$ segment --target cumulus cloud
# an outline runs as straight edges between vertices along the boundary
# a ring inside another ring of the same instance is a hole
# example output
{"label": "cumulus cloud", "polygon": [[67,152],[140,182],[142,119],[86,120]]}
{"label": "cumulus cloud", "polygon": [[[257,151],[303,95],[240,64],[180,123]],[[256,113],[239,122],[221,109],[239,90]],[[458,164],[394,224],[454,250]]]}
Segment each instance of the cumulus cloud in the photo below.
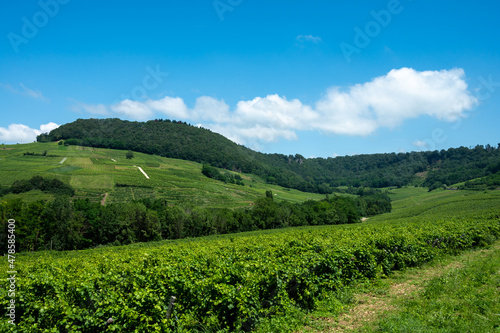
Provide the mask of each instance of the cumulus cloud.
{"label": "cumulus cloud", "polygon": [[155,113],[145,104],[141,102],[126,99],[116,104],[111,106],[111,110],[117,113],[130,118],[138,120],[147,120],[151,118]]}
{"label": "cumulus cloud", "polygon": [[274,142],[281,138],[288,140],[296,140],[298,137],[294,130],[286,129],[279,129],[259,124],[245,127],[240,127],[230,124],[210,124],[202,126],[221,134],[233,141],[242,144],[249,144],[253,147],[257,147],[259,146],[258,142]]}
{"label": "cumulus cloud", "polygon": [[27,143],[35,141],[37,136],[43,133],[46,133],[60,126],[55,123],[51,122],[46,124],[41,125],[39,129],[34,129],[27,126],[23,124],[12,124],[5,128],[0,126],[0,141],[7,143]]}
{"label": "cumulus cloud", "polygon": [[9,84],[4,84],[0,83],[0,87],[1,87],[13,93],[24,96],[44,101],[48,101],[48,98],[45,97],[40,90],[37,89],[35,90],[28,88],[22,83],[18,84],[21,88],[20,90],[13,87]]}
{"label": "cumulus cloud", "polygon": [[189,114],[188,113],[188,109],[184,102],[182,98],[176,97],[171,97],[167,96],[160,100],[155,101],[150,99],[146,104],[152,109],[162,113],[174,119],[183,119],[188,118]]}
{"label": "cumulus cloud", "polygon": [[421,140],[417,140],[412,143],[412,145],[413,145],[417,147],[422,149],[430,147],[428,146],[430,145],[426,142]]}
{"label": "cumulus cloud", "polygon": [[315,125],[316,127],[336,134],[359,135],[367,135],[371,134],[381,127],[393,128],[402,124],[403,120],[425,116],[429,116],[446,121],[455,121],[464,116],[466,111],[474,107],[478,101],[467,89],[467,85],[464,79],[466,73],[461,69],[419,72],[409,68],[403,68],[398,70],[393,70],[384,76],[378,77],[367,83],[354,85],[345,90],[338,88],[332,88],[327,93],[316,105],[316,109],[322,116],[322,122]]}
{"label": "cumulus cloud", "polygon": [[232,114],[232,121],[223,126],[211,127],[224,134],[231,133],[231,137],[238,138],[237,142],[244,142],[248,138],[255,138],[262,141],[274,141],[280,138],[291,140],[296,139],[295,130],[318,130],[328,133],[341,135],[364,136],[372,134],[381,127],[392,128],[399,126],[406,120],[423,116],[433,117],[445,121],[455,121],[467,115],[466,111],[472,109],[478,102],[467,89],[464,70],[460,69],[421,72],[408,68],[401,68],[362,84],[357,84],[347,88],[335,87],[328,89],[325,95],[312,107],[304,104],[297,99],[291,100],[275,95],[269,95],[263,98],[257,97],[249,101],[240,101]]}
{"label": "cumulus cloud", "polygon": [[299,35],[296,37],[296,41],[301,42],[307,42],[318,43],[322,41],[323,40],[319,37],[311,35]]}
{"label": "cumulus cloud", "polygon": [[190,112],[190,119],[198,120],[207,121],[218,123],[222,123],[230,121],[229,106],[222,100],[218,100],[212,97],[207,96],[197,97],[194,108]]}
{"label": "cumulus cloud", "polygon": [[[463,69],[456,69],[436,71],[419,71],[409,68],[393,69],[385,75],[375,78],[368,82],[357,84],[347,87],[332,87],[312,106],[303,104],[299,99],[290,99],[275,94],[239,101],[233,110],[224,101],[208,96],[202,96],[197,98],[193,107],[189,108],[181,97],[168,97],[158,100],[147,100],[143,102],[125,100],[110,107],[111,111],[126,117],[139,120],[151,119],[155,114],[163,114],[173,119],[180,119],[197,123],[204,127],[220,133],[239,143],[256,145],[260,142],[269,142],[281,139],[290,140],[297,139],[296,131],[318,131],[340,135],[363,136],[371,135],[380,128],[395,128],[409,119],[425,116],[445,121],[456,121],[466,116],[466,112],[474,107],[478,102],[468,89]],[[105,106],[93,106],[85,105],[80,107],[90,112],[104,110]]]}

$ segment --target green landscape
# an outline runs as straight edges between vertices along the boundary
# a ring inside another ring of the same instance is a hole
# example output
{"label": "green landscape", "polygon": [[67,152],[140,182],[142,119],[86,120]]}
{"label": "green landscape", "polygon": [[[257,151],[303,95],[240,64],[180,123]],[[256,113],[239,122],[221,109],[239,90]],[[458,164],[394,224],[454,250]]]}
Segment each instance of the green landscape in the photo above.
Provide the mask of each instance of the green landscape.
{"label": "green landscape", "polygon": [[[293,332],[305,331],[443,332],[468,331],[494,332],[499,330],[498,248],[500,233],[499,148],[480,146],[419,153],[366,155],[319,159],[256,153],[204,129],[177,122],[154,121],[130,126],[156,126],[158,138],[189,130],[201,137],[196,146],[188,138],[169,153],[147,151],[151,146],[135,147],[136,133],[132,128],[126,142],[118,131],[109,129],[99,143],[90,142],[95,133],[70,131],[75,137],[59,137],[66,125],[40,137],[37,143],[0,146],[0,215],[2,219],[1,247],[6,248],[15,242],[15,256],[5,256],[0,266],[6,273],[15,266],[15,327],[2,320],[0,331],[37,332]],[[390,297],[394,285],[408,284],[412,276],[445,262],[452,264],[483,249],[485,254],[451,269],[437,268],[433,278],[419,280],[419,291],[406,298]],[[351,323],[358,308],[371,303],[374,295],[389,295],[373,307],[393,309],[368,320]],[[190,158],[198,151],[208,151],[215,135],[221,143],[218,156]],[[254,156],[258,166],[243,173],[243,159],[230,164],[231,156]],[[7,285],[0,288],[0,305],[7,309],[12,299]],[[274,175],[287,173],[296,178],[286,186]],[[119,120],[101,120],[102,124],[124,125]],[[360,302],[360,296],[372,300]],[[150,142],[163,142],[153,137]]]}
{"label": "green landscape", "polygon": [[[231,208],[248,206],[259,197],[265,195],[265,190],[272,190],[277,200],[283,199],[293,202],[301,202],[308,199],[320,199],[325,197],[316,193],[305,193],[300,191],[266,183],[260,177],[250,174],[242,175],[245,186],[225,183],[207,178],[201,173],[202,164],[194,162],[134,152],[132,160],[126,158],[127,151],[79,146],[67,146],[54,143],[35,143],[4,146],[0,148],[0,170],[2,174],[0,185],[4,188],[12,185],[15,181],[27,179],[37,175],[60,179],[75,188],[76,192],[75,196],[79,198],[87,198],[93,202],[101,202],[107,192],[105,203],[127,202],[136,199],[150,198],[155,199],[164,198],[173,203],[180,203],[208,207],[227,207]],[[53,196],[42,193],[24,195],[26,200],[35,200],[39,198],[52,198]],[[142,168],[150,178],[148,179],[139,171],[138,167]],[[23,155],[28,152],[36,155]],[[22,165],[22,172],[18,169]],[[122,184],[127,186],[115,186]]]}

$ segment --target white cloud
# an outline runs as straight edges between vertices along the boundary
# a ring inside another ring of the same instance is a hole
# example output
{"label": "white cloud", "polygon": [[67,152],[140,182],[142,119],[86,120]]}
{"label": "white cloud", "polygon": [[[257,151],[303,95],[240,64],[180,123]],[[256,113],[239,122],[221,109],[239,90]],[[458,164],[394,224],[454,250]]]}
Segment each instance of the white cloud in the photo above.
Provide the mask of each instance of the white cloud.
{"label": "white cloud", "polygon": [[34,129],[22,124],[12,124],[7,127],[9,128],[0,127],[0,141],[7,143],[27,143],[35,141],[37,136],[43,133],[46,133],[60,126],[56,123],[50,122],[51,123],[41,125],[39,129]]}
{"label": "white cloud", "polygon": [[270,142],[274,142],[281,138],[288,140],[295,140],[298,138],[295,131],[287,129],[278,129],[271,127],[258,124],[248,127],[240,127],[229,124],[210,124],[205,126],[215,132],[222,134],[231,140],[240,144],[252,144],[253,146],[257,145],[257,141]]}
{"label": "white cloud", "polygon": [[428,148],[429,146],[429,144],[424,141],[420,140],[416,140],[411,144],[419,148]]}
{"label": "white cloud", "polygon": [[[149,100],[142,102],[125,100],[110,107],[111,111],[129,118],[140,120],[151,119],[157,112],[173,118],[194,122],[218,132],[239,143],[256,145],[260,142],[269,142],[281,139],[290,140],[297,139],[296,131],[320,131],[339,135],[366,136],[372,134],[381,128],[395,128],[409,119],[425,116],[445,121],[455,121],[466,116],[466,111],[470,110],[479,102],[468,90],[463,69],[420,72],[410,68],[393,69],[385,75],[372,79],[371,81],[346,87],[333,87],[328,89],[323,97],[312,106],[306,105],[297,99],[290,99],[276,94],[239,101],[233,111],[224,101],[208,96],[198,97],[193,108],[188,108],[181,97],[165,97],[159,100]],[[88,112],[100,112],[109,109],[102,105],[92,106],[83,103],[80,107]]]}
{"label": "white cloud", "polygon": [[276,95],[269,95],[263,98],[257,97],[250,101],[242,101],[238,102],[235,112],[235,122],[241,125],[248,124],[260,124],[275,128],[284,129],[307,129],[307,123],[317,119],[318,115],[308,106],[304,105],[297,98],[289,101],[285,97],[281,97]]}
{"label": "white cloud", "polygon": [[393,128],[402,124],[403,120],[425,116],[429,116],[446,121],[455,121],[465,116],[465,111],[472,109],[478,102],[467,89],[467,85],[464,79],[464,71],[459,69],[419,72],[409,68],[404,68],[397,70],[392,70],[387,75],[378,77],[367,83],[354,85],[343,91],[339,88],[333,88],[329,90],[324,98],[316,104],[316,109],[321,115],[321,122],[313,126],[336,134],[359,135],[369,135],[381,127]]}
{"label": "white cloud", "polygon": [[212,97],[206,96],[202,96],[197,98],[194,108],[190,111],[192,120],[212,121],[217,123],[226,122],[230,121],[229,106],[222,100],[220,101]]}
{"label": "white cloud", "polygon": [[300,42],[307,42],[318,43],[322,41],[323,40],[319,37],[311,35],[298,35],[296,38],[297,41]]}
{"label": "white cloud", "polygon": [[147,120],[153,117],[154,113],[148,106],[141,102],[126,99],[116,104],[111,106],[111,110],[117,113],[136,120]]}
{"label": "white cloud", "polygon": [[4,84],[0,83],[0,87],[1,87],[13,93],[24,96],[45,101],[49,101],[49,99],[44,96],[40,90],[35,90],[28,88],[22,83],[19,84],[22,89],[18,90],[13,87],[9,84]]}
{"label": "white cloud", "polygon": [[177,98],[167,96],[162,99],[156,101],[150,100],[145,103],[152,109],[160,112],[174,119],[184,119],[189,118],[188,109],[184,102],[182,98],[176,97]]}
{"label": "white cloud", "polygon": [[47,100],[46,97],[44,97],[40,90],[33,90],[26,87],[25,86],[24,84],[20,83],[20,85],[23,89],[23,93],[27,96],[31,97],[32,98],[43,100]]}

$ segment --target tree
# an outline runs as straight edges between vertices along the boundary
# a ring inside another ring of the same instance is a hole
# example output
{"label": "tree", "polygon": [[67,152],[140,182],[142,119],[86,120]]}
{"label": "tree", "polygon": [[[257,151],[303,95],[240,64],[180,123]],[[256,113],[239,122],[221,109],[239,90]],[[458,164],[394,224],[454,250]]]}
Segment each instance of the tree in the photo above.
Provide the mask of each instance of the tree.
{"label": "tree", "polygon": [[132,151],[128,151],[126,154],[126,158],[128,159],[132,159],[134,157],[134,153]]}
{"label": "tree", "polygon": [[272,200],[273,200],[273,195],[271,190],[267,190],[266,193],[266,197]]}

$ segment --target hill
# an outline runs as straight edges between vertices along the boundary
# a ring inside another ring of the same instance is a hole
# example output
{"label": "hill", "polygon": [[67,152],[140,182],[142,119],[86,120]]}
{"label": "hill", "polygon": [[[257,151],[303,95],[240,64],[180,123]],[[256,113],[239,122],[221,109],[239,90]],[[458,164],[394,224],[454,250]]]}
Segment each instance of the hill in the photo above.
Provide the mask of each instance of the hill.
{"label": "hill", "polygon": [[[277,185],[267,184],[258,176],[240,173],[244,186],[222,182],[208,178],[201,173],[202,165],[194,162],[134,152],[132,160],[126,158],[126,151],[111,149],[61,145],[48,143],[5,145],[0,148],[0,189],[7,189],[17,181],[22,181],[38,176],[60,180],[74,188],[76,198],[89,199],[93,202],[102,202],[106,204],[126,202],[142,199],[165,199],[171,204],[197,207],[228,208],[247,207],[257,199],[263,197],[268,190],[272,191],[277,201],[302,202],[309,199],[320,200],[324,195],[302,192],[292,189],[285,189]],[[32,191],[25,194],[8,194],[5,199],[18,197],[31,202],[36,200],[53,198],[52,194]],[[149,179],[140,171],[138,166],[148,175]]]}
{"label": "hill", "polygon": [[461,147],[438,151],[374,154],[338,157],[334,158],[306,158],[300,155],[267,154],[259,153],[233,142],[219,134],[181,122],[166,120],[158,120],[143,122],[133,122],[116,119],[80,119],[75,122],[63,125],[47,134],[42,134],[36,140],[40,142],[52,142],[62,140],[71,145],[129,150],[166,157],[192,161],[230,170],[258,175],[268,183],[308,192],[323,193],[332,193],[340,186],[365,186],[378,188],[391,186],[422,185],[432,188],[448,185],[490,175],[500,170],[500,145],[496,147],[479,145],[473,148]]}

